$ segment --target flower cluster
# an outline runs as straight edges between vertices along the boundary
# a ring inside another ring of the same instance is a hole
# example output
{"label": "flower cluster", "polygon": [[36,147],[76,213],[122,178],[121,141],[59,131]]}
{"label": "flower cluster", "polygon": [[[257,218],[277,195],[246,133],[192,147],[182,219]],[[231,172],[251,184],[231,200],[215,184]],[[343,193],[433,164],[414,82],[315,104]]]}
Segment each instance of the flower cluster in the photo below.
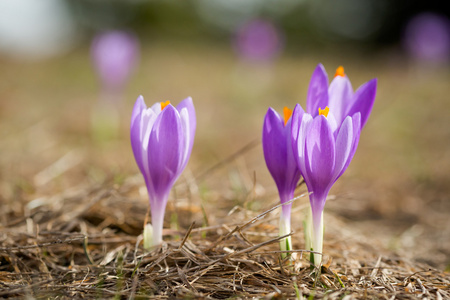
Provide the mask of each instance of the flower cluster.
{"label": "flower cluster", "polygon": [[[306,113],[298,103],[294,109],[291,119],[285,123],[285,127],[280,129],[279,118],[272,116],[277,114],[270,107],[267,113],[263,131],[263,145],[266,162],[269,170],[277,185],[282,203],[292,198],[295,187],[299,179],[298,172],[302,176],[310,193],[310,199],[312,222],[307,229],[307,247],[317,252],[322,252],[323,236],[323,221],[322,214],[326,199],[331,188],[336,181],[346,170],[356,151],[361,130],[367,121],[375,99],[377,80],[373,79],[359,87],[354,93],[351,84],[342,67],[338,68],[332,82],[328,86],[328,77],[323,66],[319,64],[313,73],[307,94]],[[314,254],[314,264],[319,265],[321,261],[321,254]],[[292,145],[292,149],[287,149],[288,145]],[[290,206],[283,210],[290,210]],[[284,224],[279,228],[285,228]]]}
{"label": "flower cluster", "polygon": [[[316,265],[320,265],[323,242],[323,211],[327,196],[336,180],[344,173],[351,161],[357,148],[361,131],[367,121],[374,103],[378,81],[374,78],[362,85],[354,92],[350,82],[342,67],[338,68],[332,81],[328,85],[328,76],[323,66],[319,63],[312,76],[307,95],[306,112],[298,103],[293,110],[285,108],[283,117],[270,107],[265,116],[262,135],[262,142],[265,160],[269,171],[277,186],[282,207],[280,222],[280,237],[290,234],[291,204],[295,190],[302,176],[310,193],[310,220],[306,230],[306,247],[314,251],[312,259]],[[196,117],[192,99],[187,97],[176,108],[168,101],[155,104],[149,108],[145,105],[142,95],[136,101],[132,114],[130,135],[133,152],[138,166],[144,177],[150,199],[152,226],[146,225],[144,232],[144,246],[161,244],[164,213],[171,188],[185,167],[191,154],[196,127]],[[290,236],[279,241],[283,256],[292,249]],[[149,235],[153,235],[153,242],[149,243]]]}

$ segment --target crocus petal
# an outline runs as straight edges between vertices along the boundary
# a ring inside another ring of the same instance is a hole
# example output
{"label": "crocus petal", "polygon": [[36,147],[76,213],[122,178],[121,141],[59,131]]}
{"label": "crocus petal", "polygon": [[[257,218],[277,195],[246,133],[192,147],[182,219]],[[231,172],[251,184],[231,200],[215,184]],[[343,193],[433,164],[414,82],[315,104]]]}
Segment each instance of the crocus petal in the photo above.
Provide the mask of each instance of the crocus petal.
{"label": "crocus petal", "polygon": [[291,118],[292,119],[291,126],[291,137],[293,142],[292,144],[294,156],[295,156],[297,163],[299,163],[299,158],[301,153],[302,155],[303,151],[303,150],[299,151],[298,146],[299,141],[298,140],[300,136],[299,135],[303,117],[305,113],[302,107],[298,104],[295,105]]}
{"label": "crocus petal", "polygon": [[153,104],[150,109],[157,115],[160,113],[161,113],[162,109],[161,108],[161,104],[162,103],[158,102],[154,104]]}
{"label": "crocus petal", "polygon": [[139,96],[136,101],[133,109],[132,114],[130,129],[130,137],[132,149],[139,169],[143,172],[144,168],[142,158],[142,154],[141,131],[141,115],[144,110],[145,112],[146,106],[143,97]]}
{"label": "crocus petal", "polygon": [[373,106],[375,99],[377,87],[377,78],[371,80],[360,86],[353,96],[354,98],[353,105],[348,109],[347,115],[352,115],[358,112],[362,113],[361,114],[361,129],[365,126]]}
{"label": "crocus petal", "polygon": [[142,95],[140,95],[137,99],[133,108],[131,120],[131,125],[132,127],[137,117],[142,111],[143,110],[147,108],[146,103],[145,105],[144,99]]}
{"label": "crocus petal", "polygon": [[293,152],[291,135],[291,131],[292,125],[291,127],[292,118],[290,118],[286,124],[284,129],[286,134],[284,134],[286,143],[286,158],[287,162],[286,171],[286,189],[292,188],[292,192],[294,191],[299,180],[301,175],[296,163],[296,159]]}
{"label": "crocus petal", "polygon": [[149,108],[142,111],[141,116],[140,124],[141,130],[140,138],[144,152],[147,152],[149,144],[150,133],[158,115],[154,112],[152,108]]}
{"label": "crocus petal", "polygon": [[194,136],[196,128],[196,117],[195,108],[193,104],[193,101],[191,97],[187,97],[187,98],[180,102],[176,107],[179,112],[184,108],[186,108],[190,117],[189,122],[190,122],[189,126],[190,130],[190,135],[193,136]]}
{"label": "crocus petal", "polygon": [[[302,107],[298,104],[295,105],[291,118],[292,122],[291,123],[291,136],[295,146],[297,143],[300,127],[304,113],[305,113]],[[297,152],[294,148],[294,154],[297,154]]]}
{"label": "crocus petal", "polygon": [[266,114],[263,127],[262,142],[264,155],[268,169],[277,185],[279,187],[283,185],[286,174],[285,166],[287,166],[286,147],[286,137],[284,127],[284,122],[275,110],[269,108]]}
{"label": "crocus petal", "polygon": [[291,130],[292,142],[292,146],[294,157],[301,174],[306,182],[307,181],[308,175],[305,169],[305,154],[304,156],[305,148],[305,141],[306,133],[311,123],[313,118],[309,113],[305,113],[302,108],[298,103],[293,111],[292,120]]}
{"label": "crocus petal", "polygon": [[305,166],[306,172],[309,182],[306,182],[308,186],[308,190],[313,192],[315,198],[321,199],[321,195],[328,193],[328,192],[331,187],[335,164],[335,141],[331,127],[326,117],[320,115],[313,119],[313,120],[306,135],[305,146]]}
{"label": "crocus petal", "polygon": [[337,134],[337,130],[339,129],[340,123],[338,123],[334,114],[331,110],[328,114],[327,119],[332,131],[335,137]]}
{"label": "crocus petal", "polygon": [[191,153],[192,145],[193,145],[189,126],[190,126],[190,120],[189,122],[190,117],[188,112],[186,108],[183,108],[179,113],[180,115],[183,133],[185,139],[183,147],[183,152],[181,168],[185,167],[188,161],[188,159]]}
{"label": "crocus petal", "polygon": [[336,161],[335,165],[334,178],[333,183],[337,180],[339,175],[342,174],[345,165],[351,152],[353,144],[354,139],[353,138],[353,124],[352,119],[349,115],[343,122],[341,126],[337,135],[336,142]]}
{"label": "crocus petal", "polygon": [[153,106],[142,111],[141,115],[140,124],[140,128],[141,158],[142,163],[139,167],[144,177],[150,198],[155,198],[155,192],[153,183],[150,176],[150,169],[148,156],[149,148],[149,144],[151,132],[154,124],[158,116],[158,114],[154,112],[154,106]]}
{"label": "crocus petal", "polygon": [[328,77],[325,69],[321,63],[316,68],[312,75],[307,94],[307,102],[306,100],[307,112],[310,113],[314,118],[318,113],[318,108],[325,108],[328,104],[329,100],[328,91]]}
{"label": "crocus petal", "polygon": [[[183,159],[183,153],[184,139],[182,126],[180,116],[178,112],[172,105],[168,105],[158,116],[154,124],[149,138],[148,159],[151,181],[152,182],[156,198],[162,198],[167,194],[178,177],[181,171],[180,167]],[[161,199],[150,199],[154,201],[161,201]]]}
{"label": "crocus petal", "polygon": [[305,113],[302,119],[302,122],[300,126],[299,136],[297,146],[298,156],[300,160],[299,166],[304,178],[305,178],[305,182],[308,176],[305,165],[305,144],[306,136],[310,126],[311,126],[313,119],[311,115],[307,113]]}
{"label": "crocus petal", "polygon": [[343,76],[336,76],[332,81],[329,87],[328,93],[329,95],[329,100],[328,105],[330,109],[333,113],[335,117],[338,124],[341,124],[344,119],[347,108],[352,100],[353,94],[353,90],[350,81],[347,76],[341,77]]}
{"label": "crocus petal", "polygon": [[178,104],[177,109],[179,111],[183,127],[184,136],[186,137],[186,141],[183,163],[182,169],[186,165],[191,153],[194,141],[195,134],[196,128],[196,117],[194,105],[191,97],[188,97]]}
{"label": "crocus petal", "polygon": [[352,133],[353,133],[351,149],[346,161],[342,169],[337,176],[338,179],[345,171],[349,165],[356,151],[359,141],[361,130],[361,125],[360,127],[361,121],[361,115],[358,111],[358,113],[356,113],[351,117],[352,121]]}
{"label": "crocus petal", "polygon": [[307,176],[305,170],[304,158],[305,146],[305,141],[306,133],[311,122],[313,118],[309,113],[305,113],[302,108],[298,103],[294,109],[292,117],[291,133],[292,141],[292,147],[294,156],[301,172],[303,177]]}

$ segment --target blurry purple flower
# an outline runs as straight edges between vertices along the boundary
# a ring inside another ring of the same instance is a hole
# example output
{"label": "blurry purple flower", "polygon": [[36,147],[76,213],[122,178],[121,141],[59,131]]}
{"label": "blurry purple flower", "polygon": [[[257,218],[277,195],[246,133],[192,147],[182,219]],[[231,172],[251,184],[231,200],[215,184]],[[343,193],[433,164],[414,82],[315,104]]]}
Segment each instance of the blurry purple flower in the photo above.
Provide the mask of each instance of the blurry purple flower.
{"label": "blurry purple flower", "polygon": [[139,96],[134,106],[131,121],[130,136],[132,148],[137,164],[144,177],[149,196],[153,229],[153,245],[161,244],[162,240],[162,232],[165,209],[171,188],[185,167],[191,154],[196,128],[196,116],[194,106],[191,98],[186,98],[176,107],[172,106],[169,101],[155,104],[148,108],[144,102],[143,96]]}
{"label": "blurry purple flower", "polygon": [[439,61],[448,61],[450,53],[450,22],[448,18],[441,15],[430,13],[422,13],[412,18],[407,24],[404,35],[404,45],[407,51],[415,58],[420,60],[441,62]]}
{"label": "blurry purple flower", "polygon": [[[263,127],[262,142],[265,160],[268,168],[277,186],[281,203],[284,204],[293,198],[295,189],[297,185],[301,175],[296,163],[291,142],[291,119],[292,111],[286,107],[284,109],[284,120],[274,109],[269,108],[266,114]],[[291,209],[292,204],[282,205],[282,212],[280,218],[279,232],[281,236],[291,233],[290,227]],[[280,246],[282,251],[291,250],[291,238],[290,237],[280,240]]]}
{"label": "blurry purple flower", "polygon": [[127,82],[137,62],[139,54],[139,46],[136,36],[128,32],[122,31],[111,31],[100,34],[94,38],[91,48],[91,55],[94,66],[105,89],[114,90],[121,89]]}
{"label": "blurry purple flower", "polygon": [[257,19],[248,22],[239,28],[235,41],[235,48],[240,57],[247,60],[260,62],[265,61],[269,61],[277,56],[282,49],[283,45],[280,31],[271,22]]}
{"label": "blurry purple flower", "polygon": [[[327,75],[322,65],[319,64],[312,76],[307,96],[307,113],[303,110],[301,106],[297,104],[294,110],[292,118],[292,135],[294,156],[296,157],[298,166],[307,186],[310,196],[312,222],[307,230],[307,246],[318,252],[322,252],[323,240],[323,220],[322,216],[326,198],[332,186],[347,168],[355,153],[359,140],[360,132],[369,117],[375,99],[377,80],[373,79],[362,85],[354,94],[350,83],[342,67],[338,68],[335,77],[329,87]],[[314,264],[320,265],[322,256],[314,253]]]}

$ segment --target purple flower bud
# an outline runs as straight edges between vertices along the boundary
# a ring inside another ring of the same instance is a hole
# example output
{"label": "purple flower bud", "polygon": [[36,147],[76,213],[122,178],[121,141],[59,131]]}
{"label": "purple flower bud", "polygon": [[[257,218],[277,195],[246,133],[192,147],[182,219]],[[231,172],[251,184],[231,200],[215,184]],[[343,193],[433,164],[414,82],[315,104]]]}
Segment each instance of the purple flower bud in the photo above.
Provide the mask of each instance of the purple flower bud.
{"label": "purple flower bud", "polygon": [[[296,163],[291,142],[291,118],[292,111],[285,107],[284,110],[284,119],[278,115],[276,111],[271,108],[269,108],[266,114],[263,127],[262,142],[265,160],[268,168],[277,186],[281,203],[284,204],[293,198],[295,190],[301,175]],[[290,224],[291,208],[292,204],[287,204],[282,206],[282,213],[280,217],[280,236],[285,235],[290,233]],[[291,245],[290,238],[280,240],[281,250],[291,250]]]}
{"label": "purple flower bud", "polygon": [[94,66],[105,89],[112,90],[122,89],[127,82],[137,62],[139,54],[139,46],[136,36],[128,32],[122,31],[111,31],[100,34],[94,38],[91,48],[91,55]]}
{"label": "purple flower bud", "polygon": [[144,177],[149,196],[153,229],[153,245],[161,244],[162,240],[162,230],[165,210],[170,190],[184,169],[189,159],[193,145],[196,127],[196,118],[194,106],[191,98],[186,98],[176,107],[172,106],[169,101],[155,104],[148,108],[144,102],[143,96],[139,96],[134,106],[131,121],[130,136],[132,149],[138,166]]}
{"label": "purple flower bud", "polygon": [[[332,186],[347,168],[355,153],[359,140],[360,133],[370,114],[375,98],[377,81],[374,79],[364,84],[354,93],[350,83],[342,67],[338,68],[335,77],[329,86],[327,75],[322,65],[319,64],[313,74],[310,84],[307,97],[307,112],[304,112],[301,106],[297,104],[293,112],[291,133],[294,156],[309,191],[312,216],[311,237],[311,244],[307,246],[318,252],[322,252],[323,235],[322,214],[327,196]],[[321,261],[321,256],[314,254],[314,264],[319,265]]]}

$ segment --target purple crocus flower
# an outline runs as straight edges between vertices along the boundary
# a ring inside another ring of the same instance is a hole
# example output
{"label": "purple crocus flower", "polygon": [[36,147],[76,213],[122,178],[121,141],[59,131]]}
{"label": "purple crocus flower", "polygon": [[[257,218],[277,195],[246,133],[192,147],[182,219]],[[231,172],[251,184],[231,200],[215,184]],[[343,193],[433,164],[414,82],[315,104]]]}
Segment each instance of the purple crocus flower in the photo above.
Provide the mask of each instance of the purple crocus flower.
{"label": "purple crocus flower", "polygon": [[120,91],[124,86],[128,80],[138,60],[139,52],[138,40],[134,34],[124,31],[109,31],[98,35],[93,40],[91,48],[91,55],[93,63],[104,88],[109,91]]}
{"label": "purple crocus flower", "polygon": [[132,114],[130,134],[132,149],[138,166],[144,177],[149,196],[153,229],[153,245],[161,244],[162,240],[162,232],[165,209],[170,191],[175,182],[185,167],[191,154],[196,128],[196,116],[194,106],[191,98],[186,98],[176,107],[172,106],[169,101],[155,104],[148,108],[144,102],[143,96],[139,96],[134,106]]}
{"label": "purple crocus flower", "polygon": [[[292,111],[286,107],[284,109],[284,120],[274,109],[269,108],[266,114],[263,127],[262,140],[264,155],[267,166],[277,186],[281,203],[284,204],[293,198],[295,189],[297,185],[301,175],[296,163],[291,142],[291,119]],[[280,218],[279,232],[280,236],[285,235],[290,233],[290,226],[291,208],[292,204],[282,205],[282,212]],[[291,238],[290,237],[280,240],[280,247],[282,251],[291,250]],[[283,257],[287,254],[282,254]]]}
{"label": "purple crocus flower", "polygon": [[120,121],[118,109],[122,102],[124,89],[138,60],[138,41],[134,34],[124,31],[109,31],[97,35],[94,39],[91,46],[91,57],[93,65],[101,84],[101,92],[99,100],[92,109],[92,126],[94,137],[99,141],[117,136]]}
{"label": "purple crocus flower", "polygon": [[403,44],[406,49],[413,58],[429,62],[445,62],[449,60],[450,48],[450,20],[446,16],[428,12],[413,17],[408,23],[404,33]]}
{"label": "purple crocus flower", "polygon": [[[355,153],[359,140],[360,133],[370,114],[375,99],[377,80],[373,79],[362,85],[357,91],[353,92],[350,82],[344,72],[343,67],[339,67],[333,80],[328,87],[328,76],[320,63],[315,70],[312,76],[307,96],[307,113],[303,110],[301,106],[297,104],[294,110],[292,118],[292,136],[294,156],[296,157],[298,166],[307,186],[310,196],[312,222],[307,230],[307,246],[318,252],[322,252],[323,240],[323,220],[322,216],[326,198],[332,186],[347,168]],[[320,265],[322,257],[318,254],[314,254],[314,264]]]}
{"label": "purple crocus flower", "polygon": [[246,60],[254,62],[263,62],[270,61],[277,56],[283,47],[282,36],[280,31],[272,22],[261,19],[255,19],[247,22],[238,29],[235,41],[235,48],[240,57]]}

